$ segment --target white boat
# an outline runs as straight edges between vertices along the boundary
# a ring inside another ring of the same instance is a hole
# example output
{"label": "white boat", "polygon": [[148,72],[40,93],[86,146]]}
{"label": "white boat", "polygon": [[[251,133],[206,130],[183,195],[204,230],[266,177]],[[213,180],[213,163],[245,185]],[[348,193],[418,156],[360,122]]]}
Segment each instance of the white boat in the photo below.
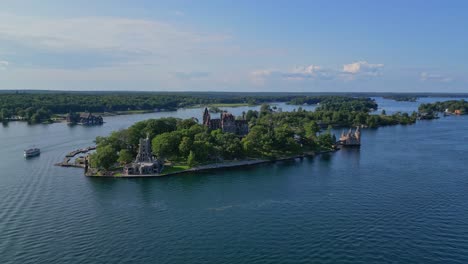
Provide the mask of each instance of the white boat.
{"label": "white boat", "polygon": [[28,158],[31,157],[39,156],[40,154],[40,149],[38,148],[33,148],[29,149],[26,149],[24,152],[24,157]]}

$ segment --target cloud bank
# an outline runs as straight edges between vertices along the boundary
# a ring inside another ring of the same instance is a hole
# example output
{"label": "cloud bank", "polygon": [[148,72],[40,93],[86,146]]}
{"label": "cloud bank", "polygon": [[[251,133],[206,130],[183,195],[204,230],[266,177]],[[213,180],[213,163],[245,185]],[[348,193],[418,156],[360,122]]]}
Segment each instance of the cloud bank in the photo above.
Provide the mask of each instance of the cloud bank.
{"label": "cloud bank", "polygon": [[433,74],[425,72],[422,72],[420,75],[420,80],[423,81],[443,82],[449,82],[453,81],[453,79],[449,77],[439,74]]}
{"label": "cloud bank", "polygon": [[381,74],[381,70],[383,69],[384,65],[385,64],[371,64],[366,61],[360,61],[352,63],[343,65],[343,73],[355,75],[362,74],[362,75],[375,76]]}
{"label": "cloud bank", "polygon": [[344,64],[341,70],[338,68],[328,68],[314,64],[303,66],[297,66],[289,70],[263,69],[259,70],[255,70],[250,73],[250,77],[254,84],[263,85],[269,80],[290,80],[294,81],[315,80],[346,80],[346,81],[359,79],[360,78],[367,78],[381,75],[385,64],[371,64],[366,61],[358,61],[348,64]]}
{"label": "cloud bank", "polygon": [[[0,47],[3,51],[8,48],[21,49],[29,53],[44,54],[60,54],[67,56],[94,54],[99,55],[100,60],[108,60],[112,62],[137,64],[158,63],[165,61],[178,60],[188,56],[205,55],[219,55],[230,48],[226,41],[230,39],[229,35],[202,33],[189,29],[158,21],[150,20],[113,17],[52,18],[36,17],[27,17],[0,13]],[[65,60],[62,65],[65,69],[67,65]],[[45,62],[30,62],[32,64]],[[91,59],[88,63],[92,66]]]}

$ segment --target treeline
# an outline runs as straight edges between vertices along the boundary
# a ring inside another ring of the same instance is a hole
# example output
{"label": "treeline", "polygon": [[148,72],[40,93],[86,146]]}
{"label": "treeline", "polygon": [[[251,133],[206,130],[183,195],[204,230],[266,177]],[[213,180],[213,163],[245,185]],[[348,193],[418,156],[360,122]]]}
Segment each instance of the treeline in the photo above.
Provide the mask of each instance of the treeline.
{"label": "treeline", "polygon": [[358,98],[343,96],[300,96],[302,97],[297,97],[288,102],[289,104],[298,105],[303,105],[320,104],[317,110],[334,111],[361,111],[368,112],[377,109],[378,105],[373,99],[362,97]]}
{"label": "treeline", "polygon": [[51,121],[52,113],[51,111],[47,109],[42,107],[40,108],[28,107],[24,109],[20,108],[13,109],[5,107],[0,109],[0,122],[3,122],[11,120],[22,120],[27,121],[32,123],[49,122]]}
{"label": "treeline", "polygon": [[389,95],[387,96],[383,96],[384,99],[387,99],[396,101],[400,101],[415,102],[417,101],[418,97],[414,96],[406,95]]}
{"label": "treeline", "polygon": [[229,93],[10,93],[0,93],[0,121],[14,120],[25,120],[31,122],[42,122],[50,119],[53,115],[77,112],[109,112],[142,110],[151,111],[156,109],[163,110],[171,110],[198,105],[221,104],[231,104],[244,103],[253,105],[271,102],[289,102],[295,104],[318,102],[323,103],[322,107],[328,110],[335,110],[339,109],[353,111],[374,108],[373,101],[367,98],[356,99],[351,97],[337,96],[320,96],[312,97],[299,95],[275,94],[264,95],[241,93],[243,94]]}
{"label": "treeline", "polygon": [[198,105],[239,103],[245,103],[254,105],[266,102],[286,102],[291,100],[294,96],[283,95],[279,96],[270,95],[266,96],[251,96],[247,95],[235,96],[229,94],[217,93],[184,94],[180,93],[118,93],[114,94],[110,93],[98,93],[94,94],[80,93],[25,93],[3,94],[0,94],[0,121],[6,121],[11,119],[35,122],[43,121],[48,119],[55,114],[66,114],[72,112],[108,112],[123,111],[146,110],[174,110],[180,108]]}
{"label": "treeline", "polygon": [[107,112],[116,111],[139,110],[172,109],[196,105],[240,103],[247,103],[256,104],[275,101],[284,102],[291,100],[295,96],[223,96],[207,94],[208,95],[185,95],[180,93],[168,94],[135,93],[99,94],[86,94],[65,93],[61,94],[0,94],[0,109],[4,108],[8,109],[14,113],[22,109],[32,108],[37,109],[43,108],[50,111],[55,114],[63,114],[71,112],[81,112],[85,111],[96,112]]}
{"label": "treeline", "polygon": [[453,113],[458,110],[462,114],[467,114],[468,112],[468,102],[463,99],[461,100],[452,100],[440,102],[421,104],[418,109],[419,113],[433,114],[439,112],[443,112],[447,110],[452,113]]}

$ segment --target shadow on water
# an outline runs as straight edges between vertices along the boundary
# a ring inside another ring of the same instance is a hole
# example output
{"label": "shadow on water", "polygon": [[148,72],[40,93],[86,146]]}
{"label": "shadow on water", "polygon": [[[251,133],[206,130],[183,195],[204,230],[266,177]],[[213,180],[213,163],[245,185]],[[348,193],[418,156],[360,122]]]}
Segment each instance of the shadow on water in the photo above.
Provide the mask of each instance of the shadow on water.
{"label": "shadow on water", "polygon": [[355,167],[359,167],[360,163],[361,155],[360,157],[361,151],[361,149],[356,147],[357,148],[344,148],[340,149],[339,153],[341,157],[342,157],[350,163]]}
{"label": "shadow on water", "polygon": [[329,163],[332,161],[332,157],[333,153],[324,153],[318,156],[318,160],[322,162]]}
{"label": "shadow on water", "polygon": [[122,179],[107,178],[91,177],[90,177],[82,176],[86,178],[86,181],[96,195],[102,195],[106,193],[107,191],[111,191],[112,192],[114,188]]}

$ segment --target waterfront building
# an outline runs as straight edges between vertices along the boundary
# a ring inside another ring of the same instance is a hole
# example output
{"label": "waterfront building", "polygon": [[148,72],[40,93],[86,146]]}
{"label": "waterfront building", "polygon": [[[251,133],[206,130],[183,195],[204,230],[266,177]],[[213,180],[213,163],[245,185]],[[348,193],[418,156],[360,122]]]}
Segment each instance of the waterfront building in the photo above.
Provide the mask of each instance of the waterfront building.
{"label": "waterfront building", "polygon": [[360,146],[361,142],[361,134],[360,129],[358,126],[357,128],[353,133],[352,128],[346,133],[343,131],[338,142],[339,145],[348,146]]}
{"label": "waterfront building", "polygon": [[81,113],[80,115],[72,113],[69,113],[66,118],[67,122],[72,124],[89,125],[100,125],[104,124],[102,116],[96,116],[89,112],[84,112],[86,113]]}
{"label": "waterfront building", "polygon": [[158,174],[162,172],[163,166],[163,161],[157,159],[153,157],[151,149],[151,143],[148,136],[144,139],[140,139],[138,153],[134,162],[125,166],[124,169],[124,174],[129,175],[139,175]]}
{"label": "waterfront building", "polygon": [[205,108],[203,118],[203,124],[211,130],[221,129],[222,132],[235,134],[239,136],[244,136],[248,134],[249,130],[248,123],[244,116],[240,120],[236,120],[236,118],[230,113],[225,111],[221,112],[219,119],[212,119],[210,114],[207,108]]}

